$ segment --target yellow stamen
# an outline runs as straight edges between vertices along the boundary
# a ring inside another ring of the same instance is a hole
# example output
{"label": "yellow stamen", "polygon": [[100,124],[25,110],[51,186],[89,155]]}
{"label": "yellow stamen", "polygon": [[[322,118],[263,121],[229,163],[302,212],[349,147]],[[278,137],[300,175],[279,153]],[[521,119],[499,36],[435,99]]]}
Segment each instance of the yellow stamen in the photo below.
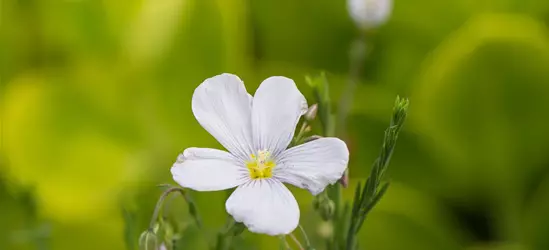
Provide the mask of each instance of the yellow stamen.
{"label": "yellow stamen", "polygon": [[257,179],[268,178],[272,177],[272,169],[277,165],[270,158],[270,152],[264,150],[260,150],[257,155],[253,154],[250,155],[251,160],[245,163],[249,170],[251,179]]}

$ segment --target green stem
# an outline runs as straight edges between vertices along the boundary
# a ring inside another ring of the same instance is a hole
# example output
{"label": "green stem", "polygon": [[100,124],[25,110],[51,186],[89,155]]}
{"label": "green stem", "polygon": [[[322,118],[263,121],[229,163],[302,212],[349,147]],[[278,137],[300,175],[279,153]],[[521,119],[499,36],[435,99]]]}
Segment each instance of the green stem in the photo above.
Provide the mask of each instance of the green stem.
{"label": "green stem", "polygon": [[342,189],[340,183],[336,183],[330,187],[331,194],[330,197],[331,200],[334,201],[335,207],[332,223],[333,228],[336,229],[333,235],[332,244],[333,242],[333,249],[337,249],[337,247],[340,243],[339,231],[338,233],[337,230],[341,225],[343,223],[342,212]]}
{"label": "green stem", "polygon": [[305,133],[305,130],[308,125],[308,122],[304,120],[302,123],[302,125],[297,135],[294,140],[294,145],[298,145],[300,144],[303,137]]}
{"label": "green stem", "polygon": [[215,249],[218,250],[225,250],[229,248],[230,244],[230,237],[229,232],[232,230],[230,230],[234,225],[235,221],[234,221],[233,217],[229,216],[227,219],[226,225],[224,230],[223,231],[218,233],[216,245]]}
{"label": "green stem", "polygon": [[365,46],[366,38],[366,34],[362,31],[357,38],[353,42],[349,53],[350,55],[349,60],[350,64],[349,77],[348,82],[343,93],[339,103],[338,109],[337,126],[337,134],[345,136],[344,133],[346,125],[347,117],[349,114],[354,98],[354,94],[359,81],[360,81],[360,77],[362,66],[366,57],[366,50]]}
{"label": "green stem", "polygon": [[162,193],[156,205],[154,210],[153,215],[149,224],[149,230],[153,229],[163,206],[164,201],[171,193],[175,192],[179,192],[187,203],[189,212],[195,221],[197,227],[201,228],[201,221],[198,215],[198,213],[195,205],[189,194],[183,188],[177,187],[170,187]]}
{"label": "green stem", "polygon": [[245,226],[241,223],[235,221],[233,217],[229,216],[228,217],[225,227],[223,231],[219,232],[217,236],[217,240],[215,249],[220,250],[225,250],[229,249],[231,244],[232,238],[236,237],[237,236],[245,230]]}
{"label": "green stem", "polygon": [[355,242],[355,229],[354,222],[351,222],[347,233],[346,246],[346,250],[351,250],[354,248]]}
{"label": "green stem", "polygon": [[151,220],[149,224],[149,230],[153,230],[157,220],[158,215],[160,212],[164,201],[168,196],[170,194],[173,192],[181,192],[184,196],[184,190],[180,188],[176,187],[172,187],[163,192],[156,204]]}
{"label": "green stem", "polygon": [[302,226],[303,225],[299,224],[299,228],[302,234],[304,239],[305,239],[306,245],[309,249],[311,247],[311,243],[306,232]]}
{"label": "green stem", "polygon": [[285,235],[281,235],[279,238],[281,242],[281,247],[279,247],[283,250],[291,250],[291,248],[289,244],[286,240],[286,239]]}
{"label": "green stem", "polygon": [[293,233],[290,233],[289,235],[290,237],[298,247],[301,250],[305,250],[302,245],[299,241],[295,236]]}

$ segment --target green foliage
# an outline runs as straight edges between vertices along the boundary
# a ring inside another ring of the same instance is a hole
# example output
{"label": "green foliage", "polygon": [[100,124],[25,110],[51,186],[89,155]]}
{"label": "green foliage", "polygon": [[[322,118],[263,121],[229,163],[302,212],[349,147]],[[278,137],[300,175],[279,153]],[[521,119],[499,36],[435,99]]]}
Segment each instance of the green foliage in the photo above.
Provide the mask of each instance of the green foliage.
{"label": "green foliage", "polygon": [[[0,237],[0,249],[35,249],[36,235],[51,249],[124,249],[125,226],[120,204],[131,212],[130,219],[140,230],[126,234],[136,243],[142,230],[146,229],[158,192],[154,185],[172,180],[168,170],[180,152],[188,146],[221,148],[194,119],[190,107],[191,92],[205,78],[223,72],[239,74],[252,94],[262,80],[271,75],[284,75],[294,79],[311,104],[314,97],[303,76],[324,70],[329,78],[329,103],[339,99],[348,80],[350,46],[356,36],[356,30],[346,13],[344,1],[322,0],[244,1],[240,0],[188,1],[96,1],[8,0],[1,3],[0,56],[0,152],[3,156],[0,205]],[[387,174],[392,178],[390,187],[368,216],[359,233],[360,249],[392,250],[409,249],[433,250],[446,249],[548,249],[549,217],[549,177],[547,151],[549,147],[549,118],[545,115],[549,98],[549,33],[547,29],[549,1],[536,0],[442,1],[419,0],[415,1],[395,1],[394,11],[388,23],[365,38],[371,49],[364,61],[347,122],[346,138],[351,152],[349,188],[340,190],[342,200],[352,200],[359,182],[364,183],[372,169],[368,167],[378,154],[391,105],[397,93],[413,100],[408,121],[399,136],[398,148]],[[202,217],[203,229],[222,228],[226,216],[223,193],[193,193],[193,200]],[[329,231],[313,219],[310,194],[292,189],[300,203],[303,227],[307,228],[313,247],[324,249]],[[169,212],[180,220],[190,222],[179,241],[185,249],[206,249],[205,241],[215,242],[215,236],[203,240],[184,203],[174,199]],[[244,232],[234,243],[237,249],[278,249],[279,239]],[[32,186],[32,203],[22,202],[19,193]],[[331,134],[314,124],[312,134]]]}
{"label": "green foliage", "polygon": [[380,184],[385,173],[394,150],[399,133],[406,118],[409,104],[409,100],[397,97],[394,105],[392,118],[389,127],[385,132],[384,140],[379,157],[374,162],[371,173],[362,189],[360,182],[358,183],[353,201],[352,212],[350,218],[349,229],[346,237],[346,250],[357,249],[356,235],[361,228],[365,220],[367,215],[370,211],[380,200],[386,192],[389,186],[389,183]]}

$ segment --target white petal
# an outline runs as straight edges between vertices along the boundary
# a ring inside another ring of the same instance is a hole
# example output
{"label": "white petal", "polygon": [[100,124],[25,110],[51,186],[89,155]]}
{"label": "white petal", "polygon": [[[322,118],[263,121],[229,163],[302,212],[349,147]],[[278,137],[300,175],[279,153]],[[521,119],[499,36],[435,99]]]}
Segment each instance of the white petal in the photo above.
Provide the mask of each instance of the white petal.
{"label": "white petal", "polygon": [[345,143],[341,140],[337,138],[321,138],[289,149],[283,152],[277,160],[277,166],[273,171],[274,177],[283,182],[288,183],[301,188],[307,189],[315,195],[321,192],[327,185],[332,184],[339,180],[342,176],[348,164],[349,152]]}
{"label": "white petal", "polygon": [[178,159],[171,168],[171,172],[175,181],[183,187],[199,191],[214,191],[228,189],[239,185],[249,180],[248,175],[248,171],[239,160],[229,153],[220,150],[204,148],[189,148],[179,155]]}
{"label": "white petal", "polygon": [[211,134],[229,151],[236,156],[243,160],[248,159],[252,151],[251,108],[251,97],[247,92],[243,83],[237,76],[230,74],[223,74],[207,79],[195,89],[192,99],[192,109],[195,116],[199,123]]}
{"label": "white petal", "polygon": [[250,232],[261,233],[271,235],[281,235],[290,233],[298,226],[300,214],[298,205],[294,197],[288,189],[280,182],[274,179],[264,179],[260,180],[253,180],[237,188],[229,198],[226,203],[227,212],[232,215],[235,221],[244,223]]}
{"label": "white petal", "polygon": [[257,90],[253,99],[252,112],[253,135],[254,145],[256,150],[269,150],[275,156],[287,148],[293,137],[295,129],[300,117],[307,111],[307,103],[304,97],[297,88],[293,80],[283,77],[271,77],[262,82]]}

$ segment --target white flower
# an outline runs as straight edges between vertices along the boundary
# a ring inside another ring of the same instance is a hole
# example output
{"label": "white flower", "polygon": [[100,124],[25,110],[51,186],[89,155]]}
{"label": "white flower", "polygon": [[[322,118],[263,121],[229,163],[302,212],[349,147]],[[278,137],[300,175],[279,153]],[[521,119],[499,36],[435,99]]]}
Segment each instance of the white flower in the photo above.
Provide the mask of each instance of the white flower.
{"label": "white flower", "polygon": [[377,27],[385,23],[389,17],[392,10],[392,6],[393,4],[392,0],[347,0],[348,10],[351,17],[358,27],[362,29],[368,29]]}
{"label": "white flower", "polygon": [[345,143],[338,138],[322,138],[287,149],[293,137],[295,128],[300,118],[307,110],[307,102],[291,79],[283,77],[271,77],[265,80],[257,90],[254,97],[248,94],[243,83],[237,76],[230,74],[223,74],[208,79],[195,89],[192,100],[192,110],[199,123],[230,152],[206,148],[187,148],[179,157],[171,169],[174,180],[184,187],[200,191],[214,191],[237,187],[226,202],[226,210],[236,221],[244,223],[251,232],[273,235],[289,234],[297,227],[300,215],[298,204],[293,196],[283,183],[287,183],[308,190],[315,195],[319,193],[329,184],[335,183],[343,174],[347,166],[349,153]]}

